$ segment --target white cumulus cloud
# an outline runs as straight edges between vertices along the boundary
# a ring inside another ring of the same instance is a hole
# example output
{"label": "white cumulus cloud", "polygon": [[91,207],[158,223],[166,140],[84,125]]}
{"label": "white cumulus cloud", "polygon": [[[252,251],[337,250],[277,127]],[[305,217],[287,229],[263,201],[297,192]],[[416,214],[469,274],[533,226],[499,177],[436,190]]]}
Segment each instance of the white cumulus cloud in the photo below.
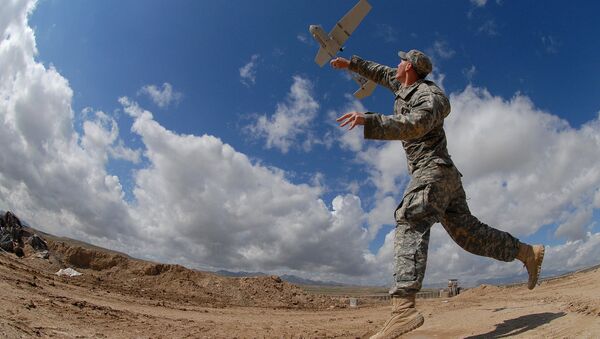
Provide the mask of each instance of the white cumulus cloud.
{"label": "white cumulus cloud", "polygon": [[4,145],[0,161],[0,204],[4,210],[11,210],[34,225],[44,225],[47,230],[60,234],[69,234],[84,237],[110,238],[117,242],[136,234],[127,204],[122,201],[123,193],[118,179],[105,170],[109,150],[118,140],[112,120],[103,114],[98,114],[93,121],[85,121],[83,134],[78,134],[73,127],[74,114],[71,107],[73,92],[67,80],[52,67],[47,68],[33,59],[37,53],[33,31],[27,24],[27,17],[34,7],[35,2],[11,1],[4,4],[0,24],[3,37],[11,37],[0,42],[0,97],[0,121],[1,127],[0,142]]}
{"label": "white cumulus cloud", "polygon": [[478,28],[478,32],[480,33],[484,33],[490,36],[495,36],[499,35],[498,28],[496,22],[493,20],[487,20]]}
{"label": "white cumulus cloud", "polygon": [[376,29],[374,35],[376,37],[381,38],[387,43],[392,43],[397,41],[398,39],[398,33],[391,25],[387,24],[383,24],[379,23],[381,24],[377,24]]}
{"label": "white cumulus cloud", "polygon": [[256,69],[260,55],[259,54],[255,54],[251,56],[250,61],[240,68],[239,71],[241,82],[248,87],[256,83]]}
{"label": "white cumulus cloud", "polygon": [[306,35],[302,33],[298,33],[300,34],[297,34],[297,40],[303,43],[308,44],[309,41]]}
{"label": "white cumulus cloud", "polygon": [[367,243],[366,231],[361,227],[363,211],[358,197],[351,195],[335,197],[331,211],[320,198],[320,186],[296,185],[289,182],[282,171],[251,163],[247,157],[213,136],[179,135],[166,129],[153,120],[152,114],[128,99],[122,98],[123,109],[135,119],[132,130],[141,136],[146,148],[145,156],[150,160],[150,166],[137,172],[134,194],[137,201],[136,215],[143,233],[160,240],[165,257],[184,257],[191,261],[195,260],[219,267],[247,269],[279,269],[284,268],[350,274],[364,274],[368,269],[362,252]]}
{"label": "white cumulus cloud", "polygon": [[319,105],[312,95],[312,85],[309,80],[300,76],[294,76],[292,85],[285,101],[278,104],[275,112],[271,115],[260,115],[254,124],[247,126],[248,131],[254,135],[266,139],[266,148],[278,148],[282,153],[286,153],[292,148],[302,149],[308,151],[312,148],[313,144],[321,142],[316,139],[310,129],[310,127],[319,109]]}
{"label": "white cumulus cloud", "polygon": [[469,68],[463,69],[463,73],[469,82],[473,82],[472,81],[475,76],[477,72],[477,70],[475,66],[473,65]]}
{"label": "white cumulus cloud", "polygon": [[123,159],[135,163],[139,163],[141,156],[141,151],[131,149],[125,146],[121,138],[119,140],[119,130],[116,120],[105,113],[101,111],[95,112],[95,120],[88,119],[83,121],[83,129],[84,133],[81,140],[81,145],[91,156],[103,159],[103,163],[107,161],[109,156],[116,159]]}
{"label": "white cumulus cloud", "polygon": [[448,59],[454,56],[456,52],[456,51],[451,48],[446,41],[440,40],[438,40],[434,42],[433,49],[434,55],[439,57],[443,59]]}
{"label": "white cumulus cloud", "polygon": [[508,100],[493,96],[485,90],[469,87],[462,92],[451,96],[453,111],[447,121],[447,129],[450,151],[463,174],[472,209],[493,224],[499,224],[509,231],[522,235],[535,233],[542,225],[563,223],[564,227],[556,234],[574,239],[583,235],[592,214],[581,212],[592,206],[595,195],[600,185],[600,121],[598,117],[577,129],[570,127],[568,123],[553,115],[535,108],[530,99],[519,94]]}
{"label": "white cumulus cloud", "polygon": [[161,108],[168,107],[172,103],[177,103],[181,100],[182,96],[181,92],[174,91],[172,85],[168,83],[163,83],[162,88],[155,85],[147,85],[143,87],[138,93],[147,95],[155,104]]}
{"label": "white cumulus cloud", "polygon": [[483,7],[487,4],[487,0],[470,0],[470,2],[474,5],[478,7]]}
{"label": "white cumulus cloud", "polygon": [[563,44],[554,36],[550,35],[546,35],[541,37],[541,40],[543,45],[546,52],[550,54],[557,54],[559,51],[559,47]]}

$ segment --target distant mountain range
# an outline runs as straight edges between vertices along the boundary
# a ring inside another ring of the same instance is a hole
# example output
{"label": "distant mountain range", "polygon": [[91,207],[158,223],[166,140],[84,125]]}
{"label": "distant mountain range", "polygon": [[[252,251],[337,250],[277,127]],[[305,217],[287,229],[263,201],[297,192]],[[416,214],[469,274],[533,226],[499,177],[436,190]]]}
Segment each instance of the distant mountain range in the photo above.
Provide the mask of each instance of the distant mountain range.
{"label": "distant mountain range", "polygon": [[[289,275],[285,274],[280,276],[281,279],[287,282],[299,285],[327,286],[347,286],[348,284],[332,281],[323,281],[307,279],[299,277],[294,275]],[[232,277],[246,277],[265,276],[269,274],[261,272],[249,272],[241,271],[235,272],[224,270],[220,270],[213,273],[223,276]]]}

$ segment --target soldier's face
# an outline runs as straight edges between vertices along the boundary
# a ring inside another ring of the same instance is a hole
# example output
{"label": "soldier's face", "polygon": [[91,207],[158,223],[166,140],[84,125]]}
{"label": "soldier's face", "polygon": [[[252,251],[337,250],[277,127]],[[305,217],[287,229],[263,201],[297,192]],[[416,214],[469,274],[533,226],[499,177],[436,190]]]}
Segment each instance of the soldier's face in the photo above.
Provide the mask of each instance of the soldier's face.
{"label": "soldier's face", "polygon": [[403,82],[406,77],[406,66],[408,62],[409,61],[403,60],[401,58],[401,62],[398,64],[396,78],[398,81]]}

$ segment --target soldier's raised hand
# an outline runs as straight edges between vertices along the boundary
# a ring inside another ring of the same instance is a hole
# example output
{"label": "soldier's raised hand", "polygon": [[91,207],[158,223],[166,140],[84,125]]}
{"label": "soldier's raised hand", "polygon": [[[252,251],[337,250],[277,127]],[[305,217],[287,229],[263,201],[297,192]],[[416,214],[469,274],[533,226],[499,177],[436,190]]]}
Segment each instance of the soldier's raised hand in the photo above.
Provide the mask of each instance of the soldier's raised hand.
{"label": "soldier's raised hand", "polygon": [[338,57],[336,58],[331,60],[330,63],[331,67],[335,68],[336,69],[344,69],[349,67],[350,62],[349,60],[342,57]]}
{"label": "soldier's raised hand", "polygon": [[351,124],[348,130],[352,130],[356,125],[364,125],[365,123],[365,114],[360,112],[349,112],[340,117],[335,120],[340,123],[339,127],[343,127],[348,124],[351,123]]}

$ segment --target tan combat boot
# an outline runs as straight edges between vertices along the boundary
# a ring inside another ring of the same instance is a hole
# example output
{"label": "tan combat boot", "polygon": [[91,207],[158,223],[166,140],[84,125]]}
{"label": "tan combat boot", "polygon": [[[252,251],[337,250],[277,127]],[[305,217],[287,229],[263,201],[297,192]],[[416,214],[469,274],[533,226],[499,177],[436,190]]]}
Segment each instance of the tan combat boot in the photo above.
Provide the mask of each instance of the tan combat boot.
{"label": "tan combat boot", "polygon": [[396,338],[421,326],[424,322],[424,317],[415,309],[415,295],[403,297],[395,296],[392,297],[393,307],[391,316],[380,331],[370,338],[372,339],[387,339]]}
{"label": "tan combat boot", "polygon": [[528,283],[528,287],[531,291],[537,284],[538,280],[541,270],[542,262],[544,257],[545,249],[543,245],[530,245],[522,243],[521,242],[518,254],[516,258],[523,262],[528,272],[529,276]]}

